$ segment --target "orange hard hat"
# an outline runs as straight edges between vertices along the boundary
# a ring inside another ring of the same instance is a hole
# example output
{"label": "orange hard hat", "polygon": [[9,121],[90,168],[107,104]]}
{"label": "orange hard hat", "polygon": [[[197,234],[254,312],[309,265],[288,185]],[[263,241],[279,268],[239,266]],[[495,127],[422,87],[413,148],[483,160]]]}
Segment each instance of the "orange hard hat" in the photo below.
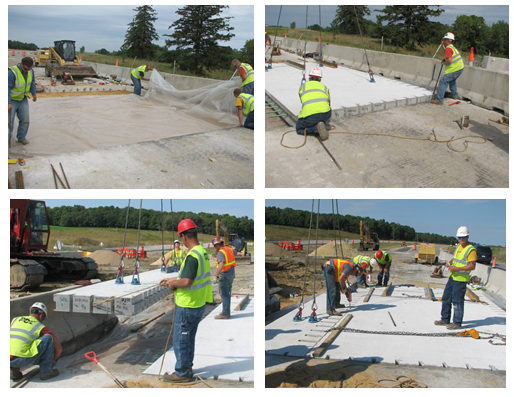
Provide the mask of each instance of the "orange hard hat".
{"label": "orange hard hat", "polygon": [[178,234],[180,235],[189,230],[195,229],[199,228],[197,226],[191,219],[188,218],[181,221],[178,226]]}
{"label": "orange hard hat", "polygon": [[215,246],[219,244],[223,244],[223,240],[219,237],[214,237],[216,238],[213,238],[212,242],[214,246]]}
{"label": "orange hard hat", "polygon": [[380,258],[381,260],[383,256],[383,252],[379,250],[379,251],[376,252],[375,257],[380,260]]}

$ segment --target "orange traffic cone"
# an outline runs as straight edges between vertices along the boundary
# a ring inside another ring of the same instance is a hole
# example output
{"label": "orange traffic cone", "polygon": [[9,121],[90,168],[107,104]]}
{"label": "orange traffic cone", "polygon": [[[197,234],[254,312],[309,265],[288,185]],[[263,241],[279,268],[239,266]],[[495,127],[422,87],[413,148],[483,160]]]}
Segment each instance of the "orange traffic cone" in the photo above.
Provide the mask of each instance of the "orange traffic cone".
{"label": "orange traffic cone", "polygon": [[413,249],[415,252],[416,248],[416,245],[414,245]]}
{"label": "orange traffic cone", "polygon": [[285,33],[285,37],[287,40],[287,33]]}
{"label": "orange traffic cone", "polygon": [[473,66],[474,56],[474,49],[472,46],[471,51],[469,59],[469,66]]}
{"label": "orange traffic cone", "polygon": [[22,53],[23,58],[24,57],[26,56],[26,52],[24,50]]}
{"label": "orange traffic cone", "polygon": [[115,66],[118,66],[118,59],[116,59],[116,63]]}
{"label": "orange traffic cone", "polygon": [[494,257],[492,265],[493,268],[496,267],[496,257]]}
{"label": "orange traffic cone", "polygon": [[13,49],[12,54],[12,56],[15,56],[15,51]]}

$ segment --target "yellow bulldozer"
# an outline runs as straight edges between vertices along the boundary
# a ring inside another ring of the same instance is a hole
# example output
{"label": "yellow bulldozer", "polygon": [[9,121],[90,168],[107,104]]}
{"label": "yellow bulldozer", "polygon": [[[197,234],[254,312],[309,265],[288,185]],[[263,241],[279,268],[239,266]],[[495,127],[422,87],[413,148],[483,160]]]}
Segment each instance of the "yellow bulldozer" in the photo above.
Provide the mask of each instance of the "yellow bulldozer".
{"label": "yellow bulldozer", "polygon": [[62,40],[58,41],[55,41],[53,47],[49,47],[49,57],[45,67],[45,73],[47,77],[62,77],[65,73],[71,75],[75,78],[79,78],[90,77],[96,75],[96,71],[90,66],[84,66],[76,53],[75,45],[75,41],[67,40]]}

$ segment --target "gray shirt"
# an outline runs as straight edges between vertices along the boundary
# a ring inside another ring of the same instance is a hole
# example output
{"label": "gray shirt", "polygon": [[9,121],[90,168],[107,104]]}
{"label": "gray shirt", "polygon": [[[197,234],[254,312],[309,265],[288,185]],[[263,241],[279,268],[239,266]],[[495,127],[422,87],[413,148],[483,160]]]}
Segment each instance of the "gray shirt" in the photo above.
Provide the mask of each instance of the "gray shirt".
{"label": "gray shirt", "polygon": [[[232,267],[227,271],[222,273],[224,277],[228,278],[226,279],[232,279],[232,281],[235,277],[235,269],[236,268]],[[217,254],[217,262],[220,263],[225,262],[225,256],[220,250]]]}

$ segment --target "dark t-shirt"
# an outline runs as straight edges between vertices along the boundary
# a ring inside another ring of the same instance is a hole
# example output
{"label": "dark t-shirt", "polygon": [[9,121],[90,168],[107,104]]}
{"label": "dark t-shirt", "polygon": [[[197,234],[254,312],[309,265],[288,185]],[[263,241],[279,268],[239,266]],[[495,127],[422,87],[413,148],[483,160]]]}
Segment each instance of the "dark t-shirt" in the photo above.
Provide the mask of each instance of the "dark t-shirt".
{"label": "dark t-shirt", "polygon": [[198,269],[198,260],[192,256],[190,255],[186,257],[186,258],[184,266],[180,274],[181,279],[182,278],[188,278],[194,280],[196,277]]}

